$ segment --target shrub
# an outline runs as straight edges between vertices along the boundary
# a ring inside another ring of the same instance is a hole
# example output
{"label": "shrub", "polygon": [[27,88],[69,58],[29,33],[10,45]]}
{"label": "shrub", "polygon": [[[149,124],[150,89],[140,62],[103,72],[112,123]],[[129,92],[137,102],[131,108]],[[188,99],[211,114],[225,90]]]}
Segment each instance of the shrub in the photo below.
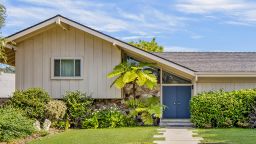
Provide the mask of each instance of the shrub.
{"label": "shrub", "polygon": [[112,128],[121,127],[130,126],[131,122],[131,118],[130,120],[125,113],[121,111],[116,105],[108,107],[103,107],[100,109],[96,109],[92,114],[91,118],[85,119],[83,122],[83,128]]}
{"label": "shrub", "polygon": [[130,110],[130,114],[132,117],[136,117],[139,118],[138,121],[142,120],[144,125],[150,125],[155,124],[153,125],[158,125],[158,122],[154,122],[161,117],[162,111],[164,108],[164,107],[160,102],[159,97],[153,96],[149,96],[151,97],[144,97],[137,99],[130,99],[125,102],[125,104]]}
{"label": "shrub", "polygon": [[82,93],[79,91],[76,91],[72,92],[67,92],[65,96],[64,95],[64,100],[66,104],[67,108],[67,117],[70,123],[71,127],[81,127],[82,123],[83,120],[87,117],[88,117],[92,110],[91,111],[92,102],[93,104],[93,99],[89,97],[84,93]]}
{"label": "shrub", "polygon": [[35,130],[33,126],[33,121],[23,115],[23,111],[21,111],[17,109],[9,107],[5,107],[7,108],[0,108],[0,142],[3,141],[10,141],[14,139],[24,137],[32,134]]}
{"label": "shrub", "polygon": [[232,127],[236,126],[240,127],[244,127],[249,124],[248,123],[248,116],[249,114],[252,110],[251,104],[256,100],[256,90],[250,89],[246,89],[248,90],[239,90],[228,92],[223,91],[223,90],[202,93],[196,96],[192,97],[191,104],[190,102],[191,108],[191,121],[198,127],[203,127],[207,128],[212,127]]}
{"label": "shrub", "polygon": [[254,105],[253,104],[253,109],[251,113],[249,115],[249,119],[250,127],[252,128],[256,128],[256,106]]}
{"label": "shrub", "polygon": [[38,88],[29,88],[31,89],[23,90],[25,91],[19,90],[15,91],[9,102],[6,104],[18,108],[19,108],[25,111],[27,116],[31,117],[29,118],[34,118],[40,120],[38,121],[43,121],[45,114],[45,105],[50,101],[50,97],[46,91],[42,89]]}
{"label": "shrub", "polygon": [[66,112],[67,108],[64,102],[60,100],[52,100],[50,101],[49,101],[45,107],[46,113],[46,117],[50,119],[51,121],[55,121],[63,118]]}

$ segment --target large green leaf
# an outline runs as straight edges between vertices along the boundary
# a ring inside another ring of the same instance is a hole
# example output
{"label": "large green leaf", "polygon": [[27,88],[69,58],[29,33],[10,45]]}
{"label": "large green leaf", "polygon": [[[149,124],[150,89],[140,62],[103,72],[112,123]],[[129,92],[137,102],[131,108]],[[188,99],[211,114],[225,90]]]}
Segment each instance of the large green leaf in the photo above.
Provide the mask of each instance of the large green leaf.
{"label": "large green leaf", "polygon": [[156,85],[156,83],[148,80],[145,82],[146,87],[150,89],[153,89]]}
{"label": "large green leaf", "polygon": [[112,78],[121,74],[125,72],[122,70],[116,70],[111,72],[107,75],[108,78]]}
{"label": "large green leaf", "polygon": [[152,73],[152,72],[146,70],[143,72],[143,76],[150,81],[156,83],[157,81],[157,79],[155,75],[153,74]]}
{"label": "large green leaf", "polygon": [[143,73],[144,72],[139,71],[138,74],[138,78],[136,82],[139,86],[143,86],[147,80],[144,76]]}
{"label": "large green leaf", "polygon": [[129,83],[133,81],[137,78],[138,75],[137,75],[136,71],[129,71],[125,73],[123,78],[123,82],[125,83]]}
{"label": "large green leaf", "polygon": [[123,81],[123,76],[119,76],[121,77],[117,78],[114,84],[116,85],[114,86],[120,89],[124,87],[125,85],[125,83]]}

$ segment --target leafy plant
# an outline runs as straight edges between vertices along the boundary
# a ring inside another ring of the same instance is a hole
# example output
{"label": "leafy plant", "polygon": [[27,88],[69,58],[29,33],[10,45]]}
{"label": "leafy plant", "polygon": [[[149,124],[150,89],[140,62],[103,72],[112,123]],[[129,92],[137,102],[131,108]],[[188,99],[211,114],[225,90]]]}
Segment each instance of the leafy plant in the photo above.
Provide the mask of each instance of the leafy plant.
{"label": "leafy plant", "polygon": [[123,112],[116,106],[115,105],[113,106],[107,107],[103,107],[100,109],[96,109],[92,114],[91,118],[87,119],[84,120],[83,124],[83,128],[113,128],[120,127],[131,126],[135,124],[132,119],[131,119]]}
{"label": "leafy plant", "polygon": [[166,107],[160,104],[160,102],[159,97],[152,96],[150,97],[145,97],[137,99],[130,99],[125,102],[125,104],[129,109],[130,107],[130,115],[136,117],[140,116],[142,120],[145,125],[152,125],[154,122],[154,117],[156,118],[160,118],[163,110]]}
{"label": "leafy plant", "polygon": [[82,121],[87,117],[88,117],[91,112],[91,107],[93,103],[93,99],[87,96],[86,94],[79,91],[75,91],[71,92],[67,92],[64,97],[64,100],[66,104],[67,108],[67,119],[69,120],[71,127],[81,127]]}
{"label": "leafy plant", "polygon": [[152,38],[152,40],[148,42],[149,41],[139,40],[138,42],[134,42],[134,41],[128,43],[130,44],[141,49],[146,50],[144,51],[155,52],[163,52],[164,49],[163,46],[158,45],[158,43],[157,43],[155,38]]}
{"label": "leafy plant", "polygon": [[37,119],[42,122],[44,120],[45,116],[45,105],[50,101],[50,97],[46,91],[40,88],[30,88],[26,90],[18,90],[13,93],[13,95],[10,100],[7,104],[20,109],[24,110],[27,116],[34,119]]}
{"label": "leafy plant", "polygon": [[249,114],[252,110],[252,105],[256,99],[256,89],[247,89],[245,90],[237,90],[229,92],[226,92],[222,90],[202,93],[196,96],[192,97],[192,99],[190,103],[191,107],[191,121],[198,127],[236,127],[234,126],[243,127],[248,126],[248,118]]}
{"label": "leafy plant", "polygon": [[64,102],[60,100],[53,100],[49,101],[45,107],[46,113],[46,117],[53,121],[56,121],[63,118],[66,112],[67,108]]}
{"label": "leafy plant", "polygon": [[252,112],[249,114],[249,119],[250,127],[252,128],[256,128],[256,107],[254,106],[252,106],[253,108]]}
{"label": "leafy plant", "polygon": [[108,74],[108,78],[110,78],[117,77],[111,86],[114,85],[115,85],[115,87],[122,89],[126,84],[133,84],[133,96],[135,97],[136,88],[136,84],[140,86],[144,86],[145,85],[146,87],[151,89],[155,87],[157,83],[157,77],[149,70],[148,69],[151,64],[145,63],[132,63],[124,62],[114,67],[112,72]]}
{"label": "leafy plant", "polygon": [[35,130],[33,126],[33,121],[30,119],[24,116],[24,114],[21,110],[9,107],[4,107],[6,108],[0,108],[0,142],[9,141],[13,140],[14,139],[24,137],[32,134]]}

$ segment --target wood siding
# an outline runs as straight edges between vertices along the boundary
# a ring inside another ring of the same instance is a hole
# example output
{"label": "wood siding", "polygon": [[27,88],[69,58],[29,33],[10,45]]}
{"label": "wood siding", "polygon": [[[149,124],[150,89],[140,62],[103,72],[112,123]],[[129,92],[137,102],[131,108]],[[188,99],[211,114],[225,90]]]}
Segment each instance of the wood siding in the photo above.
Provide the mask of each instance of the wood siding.
{"label": "wood siding", "polygon": [[218,90],[222,89],[226,91],[238,90],[241,89],[256,88],[256,78],[199,78],[195,88],[196,88],[196,93],[205,92],[207,91]]}
{"label": "wood siding", "polygon": [[[116,47],[111,43],[92,35],[72,27],[68,30],[64,30],[56,25],[55,27],[36,35],[17,44],[16,59],[16,89],[25,89],[33,87],[41,87],[48,91],[53,98],[62,98],[66,91],[80,90],[89,94],[94,98],[108,99],[117,98],[121,98],[121,91],[113,87],[110,88],[113,79],[108,79],[106,76],[113,68],[115,66],[121,62],[121,50]],[[83,57],[83,79],[79,80],[72,79],[66,80],[61,80],[51,79],[51,57]]]}

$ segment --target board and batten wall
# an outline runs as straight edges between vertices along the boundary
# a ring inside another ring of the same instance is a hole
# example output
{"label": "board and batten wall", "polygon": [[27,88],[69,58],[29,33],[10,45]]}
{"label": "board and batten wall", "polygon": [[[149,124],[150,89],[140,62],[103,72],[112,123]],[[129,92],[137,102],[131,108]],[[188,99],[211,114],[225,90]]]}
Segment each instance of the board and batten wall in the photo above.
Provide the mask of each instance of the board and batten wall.
{"label": "board and batten wall", "polygon": [[[16,53],[16,89],[25,89],[33,87],[39,87],[48,91],[53,98],[62,98],[66,91],[70,91],[79,90],[88,94],[95,98],[106,99],[121,98],[121,90],[114,88],[116,87],[109,88],[114,79],[108,79],[107,74],[112,71],[113,67],[114,67],[121,62],[121,50],[113,45],[113,44],[90,34],[75,28],[71,27],[67,30],[64,30],[56,25],[56,26],[43,32],[18,43]],[[61,80],[51,79],[51,57],[83,57],[83,79],[79,80],[70,79],[68,80]]]}
{"label": "board and batten wall", "polygon": [[209,91],[218,90],[222,89],[226,91],[229,91],[243,89],[256,88],[256,78],[248,78],[244,77],[236,78],[227,78],[224,77],[220,78],[198,78],[197,86],[196,87],[196,91],[197,93]]}

